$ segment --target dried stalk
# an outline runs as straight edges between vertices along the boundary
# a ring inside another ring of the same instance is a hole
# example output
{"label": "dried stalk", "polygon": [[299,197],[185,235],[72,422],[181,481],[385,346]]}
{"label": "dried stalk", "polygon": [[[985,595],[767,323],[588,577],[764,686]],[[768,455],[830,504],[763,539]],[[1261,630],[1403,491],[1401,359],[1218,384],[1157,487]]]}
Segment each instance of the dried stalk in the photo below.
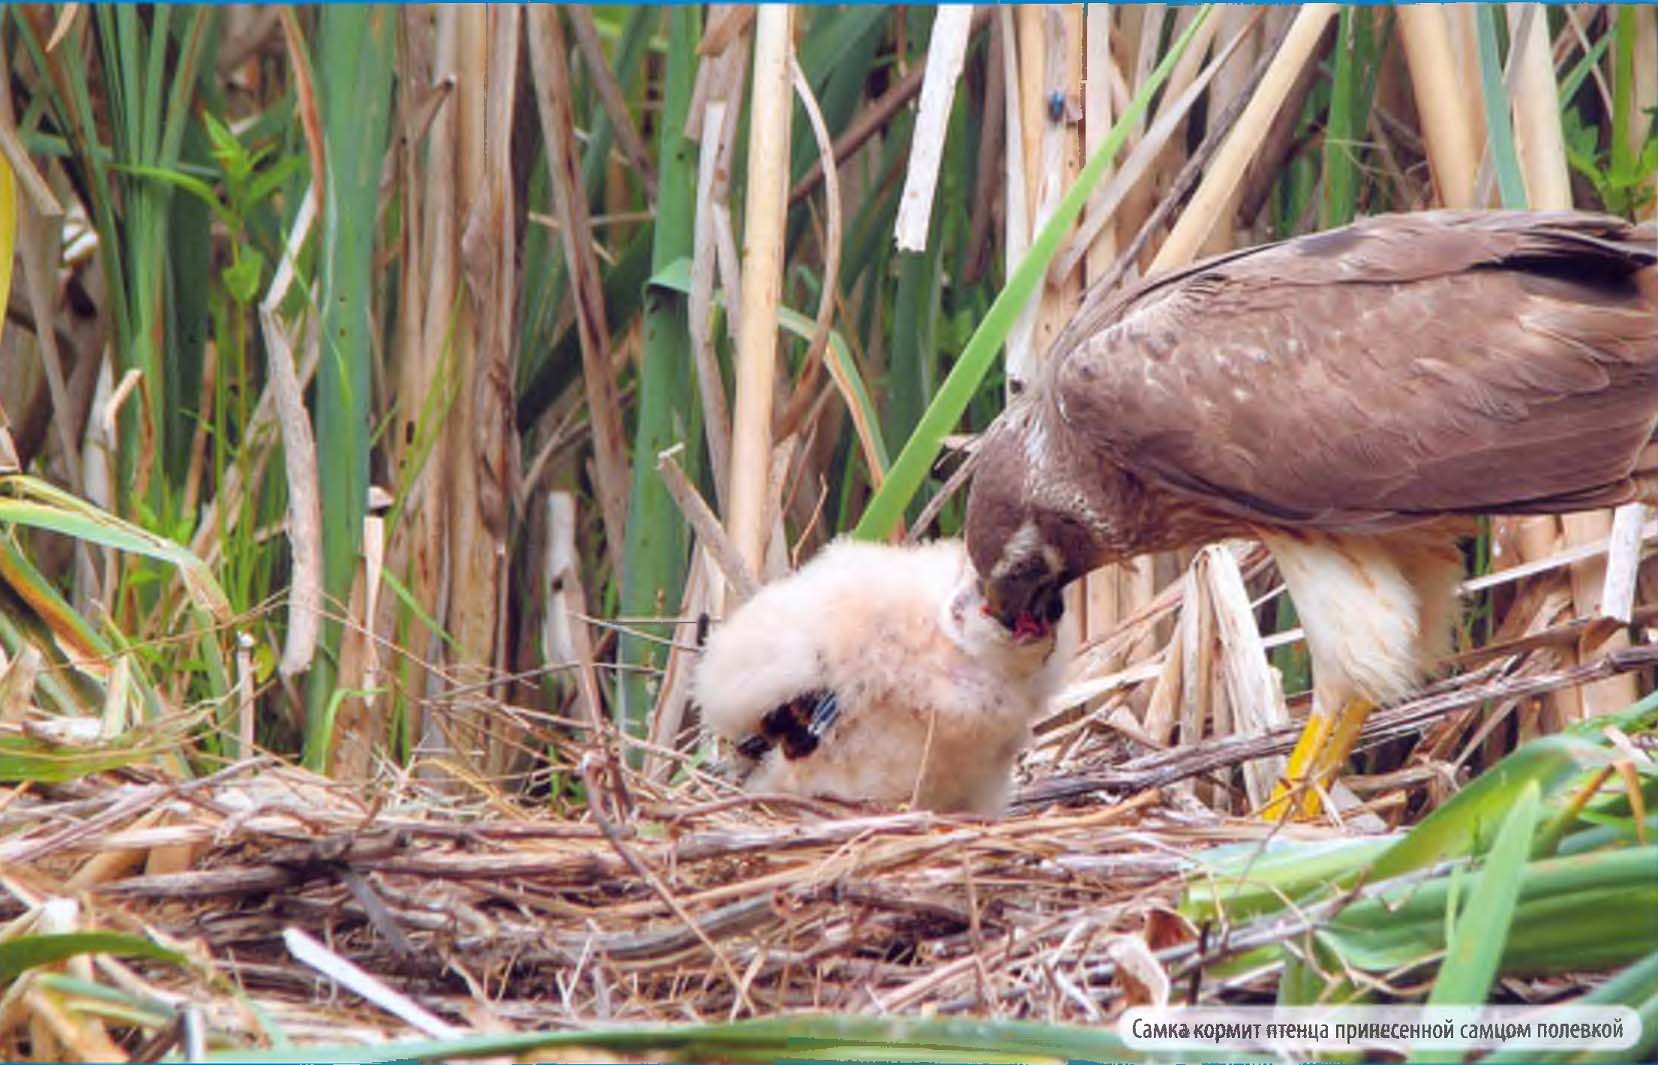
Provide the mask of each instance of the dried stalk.
{"label": "dried stalk", "polygon": [[793,435],[807,419],[807,413],[814,401],[827,350],[836,296],[839,290],[839,273],[843,227],[839,175],[826,124],[809,83],[795,58],[790,56],[791,81],[806,113],[820,152],[820,165],[825,176],[825,225],[822,239],[824,247],[822,287],[812,335],[802,362],[803,368],[775,430],[775,436],[780,439]]}
{"label": "dried stalk", "polygon": [[556,8],[535,5],[530,8],[529,44],[543,135],[547,145],[560,237],[571,279],[583,365],[583,377],[592,426],[597,485],[608,555],[618,573],[622,565],[628,507],[628,473],[623,427],[615,380],[609,369],[609,333],[579,160],[576,154],[568,88],[570,84],[565,43]]}
{"label": "dried stalk", "polygon": [[1309,4],[1300,8],[1284,41],[1225,143],[1221,146],[1205,176],[1149,268],[1148,274],[1172,269],[1190,262],[1204,243],[1257,148],[1302,68],[1312,60],[1312,55],[1338,6],[1331,4]]}
{"label": "dried stalk", "polygon": [[756,15],[744,237],[743,286],[737,348],[736,397],[733,438],[730,505],[725,524],[740,555],[754,571],[762,569],[766,539],[766,482],[770,459],[773,392],[776,375],[777,313],[781,292],[792,96],[789,90],[790,9],[780,6],[763,6]]}
{"label": "dried stalk", "polygon": [[649,199],[654,202],[657,197],[657,180],[654,163],[649,150],[634,124],[622,91],[606,59],[590,9],[584,5],[574,4],[565,7],[580,51],[602,108],[629,163],[644,184]]}
{"label": "dried stalk", "polygon": [[1449,207],[1473,207],[1478,158],[1477,140],[1465,102],[1466,86],[1459,71],[1469,70],[1456,64],[1444,9],[1436,5],[1400,5],[1395,9],[1400,35],[1409,69],[1434,183],[1442,205]]}
{"label": "dried stalk", "polygon": [[269,387],[283,443],[283,454],[288,483],[288,532],[292,561],[289,596],[289,619],[279,671],[283,677],[292,677],[309,669],[320,630],[322,599],[322,568],[321,511],[316,446],[295,366],[290,336],[278,313],[294,279],[295,260],[315,217],[315,196],[307,191],[266,295],[258,310],[266,346]]}
{"label": "dried stalk", "polygon": [[932,28],[918,113],[911,139],[909,162],[895,225],[895,238],[898,249],[904,252],[923,252],[926,246],[934,193],[951,109],[965,57],[973,13],[972,5],[938,7]]}

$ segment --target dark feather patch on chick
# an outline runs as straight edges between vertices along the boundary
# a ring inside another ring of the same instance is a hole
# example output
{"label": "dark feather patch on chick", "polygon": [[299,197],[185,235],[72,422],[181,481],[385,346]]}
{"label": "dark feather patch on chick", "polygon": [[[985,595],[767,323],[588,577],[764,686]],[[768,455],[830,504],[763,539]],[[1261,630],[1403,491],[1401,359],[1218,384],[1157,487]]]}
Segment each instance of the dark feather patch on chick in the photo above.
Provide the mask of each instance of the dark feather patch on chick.
{"label": "dark feather patch on chick", "polygon": [[758,759],[774,746],[781,743],[785,758],[789,760],[804,758],[816,751],[823,736],[839,716],[839,702],[833,691],[816,691],[807,693],[774,708],[761,719],[760,732],[747,738],[738,745],[739,752],[749,758]]}

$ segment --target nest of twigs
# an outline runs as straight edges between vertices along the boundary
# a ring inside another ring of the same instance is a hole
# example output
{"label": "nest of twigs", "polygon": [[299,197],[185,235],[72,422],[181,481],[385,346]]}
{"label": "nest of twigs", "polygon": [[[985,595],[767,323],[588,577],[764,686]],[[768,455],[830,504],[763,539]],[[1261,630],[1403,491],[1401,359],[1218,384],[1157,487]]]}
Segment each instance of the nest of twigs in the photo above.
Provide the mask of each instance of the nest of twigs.
{"label": "nest of twigs", "polygon": [[[1059,713],[1044,724],[1010,816],[994,821],[743,794],[690,766],[669,786],[620,765],[601,745],[565,749],[564,779],[582,782],[588,802],[526,801],[450,778],[388,773],[371,787],[350,787],[264,758],[188,782],[132,766],[63,785],[14,787],[0,794],[7,830],[0,844],[0,918],[41,923],[57,898],[53,931],[137,932],[187,957],[187,965],[105,955],[70,962],[70,974],[155,1004],[156,1017],[75,1021],[51,1005],[76,985],[18,984],[8,995],[6,1057],[49,1037],[65,1057],[150,1056],[183,1035],[163,1020],[188,1006],[217,1047],[270,1045],[273,1027],[293,1042],[356,1043],[469,1032],[733,1018],[797,1011],[998,1016],[1099,1024],[1136,1002],[1270,992],[1272,977],[1205,986],[1204,965],[1233,949],[1224,927],[1194,924],[1176,912],[1192,853],[1229,841],[1359,832],[1363,825],[1277,828],[1214,810],[1249,761],[1288,750],[1294,728],[1145,752],[1096,713]],[[1378,741],[1448,721],[1487,701],[1538,693],[1653,662],[1658,650],[1644,645],[1568,669],[1509,668],[1472,673],[1371,719],[1366,735]],[[1424,771],[1371,782],[1372,806],[1405,813],[1439,775]]]}
{"label": "nest of twigs", "polygon": [[[155,1057],[171,1049],[248,1049],[294,1043],[355,1044],[482,1033],[759,1017],[808,1011],[848,1015],[1018,1018],[1099,1026],[1141,1002],[1248,1000],[1272,995],[1276,972],[1212,977],[1216,963],[1259,943],[1212,916],[1194,921],[1179,911],[1186,886],[1207,873],[1194,857],[1222,843],[1371,834],[1410,825],[1462,786],[1497,730],[1507,751],[1537,698],[1658,664],[1658,646],[1644,642],[1579,658],[1590,624],[1537,611],[1523,633],[1493,639],[1415,700],[1371,714],[1360,743],[1374,772],[1346,777],[1324,826],[1268,826],[1256,818],[1262,774],[1294,745],[1301,700],[1277,695],[1281,724],[1226,713],[1229,663],[1262,661],[1261,647],[1226,642],[1228,558],[1256,581],[1261,558],[1212,555],[1115,635],[1079,657],[1075,681],[1037,728],[1008,817],[990,820],[744,793],[703,764],[693,730],[676,749],[627,742],[612,730],[471,701],[464,714],[512,717],[550,756],[532,775],[540,792],[500,788],[446,762],[382,769],[369,784],[343,784],[264,757],[186,781],[147,759],[185,733],[156,732],[135,762],[56,784],[37,780],[0,789],[0,944],[26,934],[126,933],[177,953],[165,961],[131,954],[132,940],[55,965],[0,960],[22,975],[0,999],[0,1055],[13,1059]],[[1199,614],[1201,646],[1158,624]],[[651,764],[636,770],[626,755],[643,749]],[[114,989],[121,1004],[99,1006],[100,989]]]}

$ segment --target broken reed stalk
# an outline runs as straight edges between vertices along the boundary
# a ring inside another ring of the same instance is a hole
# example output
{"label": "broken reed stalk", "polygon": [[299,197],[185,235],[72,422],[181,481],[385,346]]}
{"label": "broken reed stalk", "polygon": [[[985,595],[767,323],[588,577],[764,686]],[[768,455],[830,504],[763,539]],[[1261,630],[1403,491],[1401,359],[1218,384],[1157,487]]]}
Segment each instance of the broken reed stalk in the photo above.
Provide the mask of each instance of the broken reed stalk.
{"label": "broken reed stalk", "polygon": [[727,528],[739,554],[754,573],[764,570],[768,477],[770,465],[773,396],[776,378],[778,305],[781,297],[790,136],[793,100],[789,83],[790,8],[765,4],[756,14],[744,228],[743,275],[736,355],[736,394]]}
{"label": "broken reed stalk", "polygon": [[681,443],[659,454],[657,466],[669,493],[679,507],[686,520],[719,567],[733,594],[726,605],[733,608],[752,597],[760,587],[753,570],[678,464],[677,454],[684,448]]}
{"label": "broken reed stalk", "polygon": [[1333,4],[1309,4],[1299,9],[1287,36],[1226,142],[1220,147],[1201,183],[1147,271],[1151,274],[1185,265],[1193,259],[1207,238],[1256,151],[1303,66],[1312,61],[1313,54],[1338,6]]}
{"label": "broken reed stalk", "polygon": [[728,505],[731,443],[731,427],[723,377],[713,345],[713,294],[718,252],[715,222],[718,155],[726,124],[732,115],[726,99],[710,100],[702,117],[690,291],[688,295],[689,333],[716,500],[722,508]]}
{"label": "broken reed stalk", "polygon": [[925,252],[939,169],[951,111],[966,53],[973,11],[970,5],[938,7],[930,37],[918,111],[911,139],[910,155],[895,226],[896,245],[901,252]]}
{"label": "broken reed stalk", "polygon": [[322,599],[321,505],[318,484],[316,443],[306,411],[288,332],[278,314],[294,280],[294,261],[315,216],[316,197],[307,191],[265,298],[259,306],[259,317],[266,344],[270,393],[282,439],[289,498],[288,535],[291,543],[292,571],[289,598],[289,623],[278,671],[283,677],[294,677],[309,668],[320,631]]}

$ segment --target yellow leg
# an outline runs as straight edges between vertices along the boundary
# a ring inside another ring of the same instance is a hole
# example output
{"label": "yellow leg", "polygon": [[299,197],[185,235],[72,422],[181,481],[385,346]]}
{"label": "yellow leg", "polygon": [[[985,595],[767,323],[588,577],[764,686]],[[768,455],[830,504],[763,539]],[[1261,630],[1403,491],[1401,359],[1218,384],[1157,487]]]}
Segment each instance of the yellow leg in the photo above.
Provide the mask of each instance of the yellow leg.
{"label": "yellow leg", "polygon": [[1289,758],[1284,776],[1275,787],[1273,797],[1261,814],[1265,820],[1276,822],[1292,819],[1309,819],[1317,816],[1321,808],[1320,792],[1329,786],[1348,759],[1364,722],[1374,705],[1362,698],[1347,701],[1333,716],[1315,708]]}

